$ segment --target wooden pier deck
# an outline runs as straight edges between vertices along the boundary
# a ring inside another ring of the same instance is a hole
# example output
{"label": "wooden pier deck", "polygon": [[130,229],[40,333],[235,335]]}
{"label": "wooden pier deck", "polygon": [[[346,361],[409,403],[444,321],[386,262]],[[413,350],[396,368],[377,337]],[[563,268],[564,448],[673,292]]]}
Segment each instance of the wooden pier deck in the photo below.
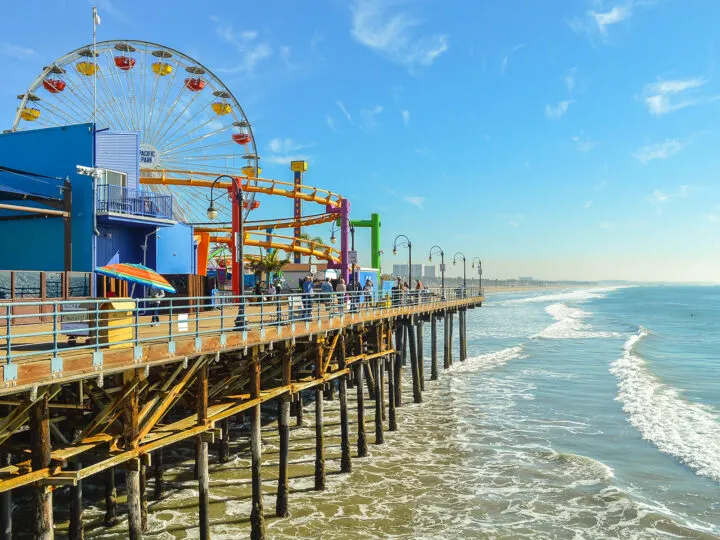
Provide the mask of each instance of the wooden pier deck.
{"label": "wooden pier deck", "polygon": [[[405,399],[401,391],[404,358],[408,356],[414,402],[421,402],[425,378],[423,363],[423,324],[430,321],[432,370],[429,378],[438,378],[438,320],[444,323],[443,367],[452,365],[452,328],[457,320],[461,361],[466,355],[466,310],[481,306],[484,299],[477,293],[450,300],[436,299],[394,307],[376,307],[343,314],[325,311],[307,321],[260,324],[259,305],[246,308],[247,329],[234,329],[231,310],[220,318],[215,310],[189,316],[187,331],[178,332],[175,320],[150,327],[150,317],[134,315],[132,340],[113,347],[92,344],[86,348],[61,347],[54,332],[58,324],[36,323],[27,337],[11,339],[12,363],[0,367],[4,384],[0,391],[0,452],[0,533],[11,528],[11,490],[31,489],[35,516],[32,526],[36,537],[53,538],[52,486],[70,486],[76,496],[85,478],[120,467],[125,469],[129,512],[129,538],[141,538],[143,530],[144,482],[140,478],[155,459],[155,475],[162,474],[162,448],[194,438],[199,486],[200,538],[209,538],[208,505],[208,443],[218,443],[222,459],[228,445],[227,420],[241,413],[250,413],[253,490],[252,538],[264,538],[261,480],[260,405],[272,401],[279,403],[280,447],[277,516],[288,515],[288,426],[291,403],[302,399],[303,392],[314,391],[316,404],[316,489],[324,488],[322,405],[325,393],[336,388],[340,396],[342,436],[342,471],[350,470],[350,431],[347,418],[347,385],[350,380],[358,390],[357,448],[361,458],[367,450],[363,413],[365,389],[375,404],[375,441],[383,442],[383,429],[397,430],[397,410]],[[82,537],[82,504],[71,510],[70,538]],[[105,505],[114,509],[114,499],[108,494]]]}

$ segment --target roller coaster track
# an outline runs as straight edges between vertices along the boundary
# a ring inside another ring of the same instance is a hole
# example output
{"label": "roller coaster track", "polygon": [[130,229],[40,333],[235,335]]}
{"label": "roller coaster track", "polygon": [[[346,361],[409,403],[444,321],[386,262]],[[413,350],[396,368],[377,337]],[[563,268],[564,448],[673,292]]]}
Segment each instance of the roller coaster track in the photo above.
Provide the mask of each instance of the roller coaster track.
{"label": "roller coaster track", "polygon": [[[285,252],[311,256],[331,262],[340,262],[340,253],[332,247],[319,243],[287,236],[267,233],[267,229],[304,227],[331,222],[337,219],[337,214],[326,213],[301,217],[298,221],[293,218],[285,218],[245,222],[244,226],[245,236],[243,245],[271,249],[278,249]],[[242,189],[247,192],[297,199],[322,205],[326,209],[340,207],[342,197],[324,189],[275,180],[242,176],[235,176],[241,183]],[[140,183],[146,185],[171,185],[204,188],[211,188],[217,175],[212,173],[174,169],[157,170],[153,169],[141,169]],[[226,226],[195,226],[194,233],[211,233],[210,242],[217,244],[231,244],[231,228]],[[231,189],[231,182],[219,181],[214,185],[218,189]],[[228,234],[221,237],[217,234]]]}
{"label": "roller coaster track", "polygon": [[[318,259],[336,263],[340,261],[340,252],[333,248],[325,245],[307,240],[281,235],[269,234],[258,231],[246,231],[243,245],[248,246],[259,247],[267,249],[278,249],[290,253],[299,253],[303,255],[312,256]],[[211,236],[209,240],[213,243],[219,243],[230,244],[232,241],[231,237],[221,236]]]}

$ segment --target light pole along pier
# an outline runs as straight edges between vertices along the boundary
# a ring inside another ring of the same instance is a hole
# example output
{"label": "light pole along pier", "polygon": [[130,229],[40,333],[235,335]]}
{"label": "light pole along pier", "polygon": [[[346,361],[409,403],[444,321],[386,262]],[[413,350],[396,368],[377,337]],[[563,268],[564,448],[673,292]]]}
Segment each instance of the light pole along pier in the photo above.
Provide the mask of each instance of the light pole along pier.
{"label": "light pole along pier", "polygon": [[[289,298],[278,298],[279,306],[251,304],[242,296],[230,297],[214,309],[190,309],[186,306],[209,306],[212,298],[171,298],[165,301],[160,326],[153,326],[144,308],[102,301],[73,302],[74,321],[87,324],[90,339],[80,345],[60,344],[59,323],[66,305],[62,301],[42,303],[38,323],[22,324],[22,311],[12,304],[3,304],[0,338],[0,453],[0,523],[5,536],[18,533],[45,539],[54,538],[54,488],[67,487],[70,491],[70,538],[83,538],[82,481],[104,484],[104,490],[92,491],[95,506],[105,509],[105,526],[128,528],[121,533],[136,540],[147,530],[148,491],[156,498],[163,498],[164,480],[163,450],[174,445],[194,441],[200,538],[210,538],[213,524],[210,519],[209,452],[217,449],[219,462],[229,460],[230,425],[239,414],[249,416],[249,448],[252,483],[251,538],[265,538],[265,515],[262,480],[263,460],[260,433],[262,404],[276,403],[279,411],[277,426],[280,441],[275,516],[287,517],[291,503],[289,490],[290,404],[301,402],[303,395],[314,394],[315,420],[315,489],[324,490],[326,473],[323,400],[338,394],[340,403],[341,443],[340,472],[350,472],[353,457],[366,456],[368,443],[383,444],[385,429],[396,430],[404,396],[402,390],[403,362],[410,363],[413,402],[421,403],[424,386],[423,323],[431,321],[431,379],[438,379],[438,339],[444,339],[444,368],[452,364],[452,331],[446,323],[459,313],[461,360],[465,358],[464,335],[467,310],[481,306],[484,298],[474,289],[461,297],[444,299],[439,288],[400,304],[377,303],[354,313],[328,310],[319,306],[303,319],[295,317]],[[124,476],[128,513],[126,524],[118,525],[116,476]],[[13,520],[14,501],[30,500],[32,519]],[[348,384],[356,390],[357,421],[350,425],[348,410]],[[366,432],[365,410],[368,399],[374,406],[374,437]],[[239,307],[245,308],[243,326],[235,324]],[[444,334],[436,330],[439,317],[446,321]],[[184,311],[188,315],[180,323],[175,315]],[[283,315],[280,321],[274,318],[278,306]],[[302,407],[295,407],[296,416],[302,415]]]}

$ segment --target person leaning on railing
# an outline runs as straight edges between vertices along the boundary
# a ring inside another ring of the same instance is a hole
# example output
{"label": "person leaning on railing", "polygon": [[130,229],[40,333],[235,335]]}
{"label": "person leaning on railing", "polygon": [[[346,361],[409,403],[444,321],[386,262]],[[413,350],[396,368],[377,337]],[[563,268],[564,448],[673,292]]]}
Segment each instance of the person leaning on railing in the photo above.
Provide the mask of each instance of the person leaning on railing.
{"label": "person leaning on railing", "polygon": [[346,303],[347,287],[343,278],[340,278],[336,286],[335,290],[337,298],[337,301],[339,305],[339,313],[342,314],[344,313],[345,303]]}
{"label": "person leaning on railing", "polygon": [[313,281],[311,276],[307,276],[303,283],[303,312],[304,310],[303,318],[306,320],[310,320],[312,313],[313,295],[314,297]]}

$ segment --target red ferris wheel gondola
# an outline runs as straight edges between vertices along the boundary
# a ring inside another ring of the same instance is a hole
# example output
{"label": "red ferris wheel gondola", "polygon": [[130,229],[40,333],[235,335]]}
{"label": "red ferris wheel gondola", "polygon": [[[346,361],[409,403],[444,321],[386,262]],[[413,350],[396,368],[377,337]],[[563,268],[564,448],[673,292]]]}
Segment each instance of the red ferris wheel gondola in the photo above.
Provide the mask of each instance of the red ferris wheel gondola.
{"label": "red ferris wheel gondola", "polygon": [[127,54],[128,53],[135,52],[136,48],[131,45],[126,43],[117,43],[114,48],[124,54],[118,56],[114,56],[113,60],[116,67],[123,71],[129,71],[135,66],[136,60]]}

